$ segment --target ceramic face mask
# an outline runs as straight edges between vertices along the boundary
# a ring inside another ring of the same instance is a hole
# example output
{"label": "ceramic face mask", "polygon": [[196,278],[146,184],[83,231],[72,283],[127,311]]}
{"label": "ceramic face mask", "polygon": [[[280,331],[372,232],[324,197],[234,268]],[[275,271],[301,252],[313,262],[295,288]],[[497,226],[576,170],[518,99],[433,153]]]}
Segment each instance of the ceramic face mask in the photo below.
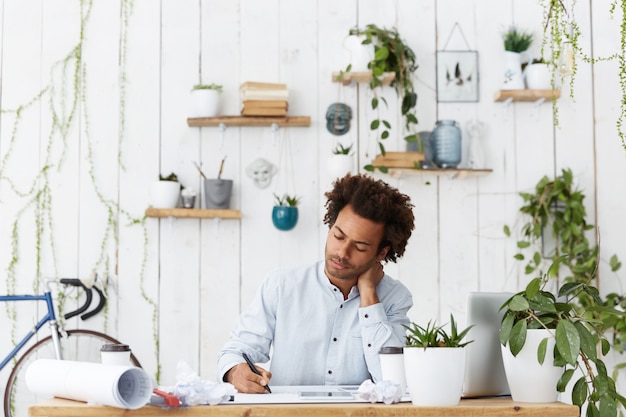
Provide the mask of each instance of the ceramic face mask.
{"label": "ceramic face mask", "polygon": [[350,107],[343,103],[333,103],[328,108],[326,114],[327,126],[327,130],[331,133],[338,136],[347,133],[350,128],[350,123],[352,116],[352,111]]}
{"label": "ceramic face mask", "polygon": [[277,172],[277,167],[270,162],[262,158],[258,158],[249,165],[246,169],[246,173],[254,182],[257,187],[262,189],[267,188],[271,184],[272,178]]}

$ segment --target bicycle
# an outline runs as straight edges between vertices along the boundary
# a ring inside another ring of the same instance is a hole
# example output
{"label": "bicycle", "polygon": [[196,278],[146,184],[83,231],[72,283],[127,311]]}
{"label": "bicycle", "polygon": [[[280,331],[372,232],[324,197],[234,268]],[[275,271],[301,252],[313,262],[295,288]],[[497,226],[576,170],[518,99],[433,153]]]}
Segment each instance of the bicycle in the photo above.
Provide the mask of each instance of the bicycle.
{"label": "bicycle", "polygon": [[[28,390],[25,381],[26,368],[34,361],[41,358],[96,362],[100,362],[100,349],[103,344],[121,344],[118,340],[106,334],[96,331],[84,329],[65,330],[59,324],[56,318],[50,283],[54,282],[83,289],[87,298],[83,305],[74,311],[64,314],[66,320],[81,314],[80,319],[85,320],[95,315],[102,310],[106,302],[105,295],[98,287],[87,287],[80,279],[68,278],[45,280],[45,290],[43,294],[39,295],[28,294],[24,295],[0,295],[0,302],[44,301],[46,305],[46,313],[24,337],[16,345],[0,363],[0,370],[16,358],[21,349],[33,338],[46,323],[50,326],[51,334],[38,341],[28,349],[17,360],[9,376],[4,395],[4,417],[18,417],[27,416],[27,407],[43,399]],[[93,288],[99,296],[98,305],[92,310],[87,312],[93,300]],[[134,366],[142,367],[136,357],[131,352],[131,361]]]}

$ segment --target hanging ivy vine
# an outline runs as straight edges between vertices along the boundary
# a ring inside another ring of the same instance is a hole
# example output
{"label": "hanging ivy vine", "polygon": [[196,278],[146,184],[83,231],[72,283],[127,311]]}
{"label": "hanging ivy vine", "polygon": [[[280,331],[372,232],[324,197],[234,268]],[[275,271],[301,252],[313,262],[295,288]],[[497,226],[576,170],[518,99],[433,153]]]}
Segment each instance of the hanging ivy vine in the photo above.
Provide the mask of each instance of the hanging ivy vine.
{"label": "hanging ivy vine", "polygon": [[[608,5],[611,18],[622,18],[619,22],[620,33],[619,50],[610,55],[601,57],[594,57],[585,52],[580,43],[582,33],[574,14],[576,0],[572,0],[568,8],[562,0],[542,0],[544,35],[542,41],[541,51],[543,57],[545,51],[549,49],[550,59],[550,67],[552,71],[552,87],[556,87],[558,80],[562,84],[567,80],[569,87],[569,95],[574,101],[574,87],[578,66],[576,56],[584,62],[592,65],[605,61],[615,61],[618,66],[618,81],[620,88],[619,113],[616,123],[617,133],[620,139],[622,147],[626,150],[626,133],[624,129],[624,123],[626,116],[626,0],[612,0]],[[558,125],[558,107],[556,97],[554,97],[552,103],[555,125]]]}
{"label": "hanging ivy vine", "polygon": [[[156,302],[146,293],[144,283],[148,238],[144,216],[136,217],[121,207],[118,200],[107,197],[101,190],[96,173],[94,145],[90,131],[89,114],[87,106],[88,64],[82,57],[85,44],[85,33],[91,17],[93,0],[78,0],[80,12],[80,28],[77,42],[66,56],[50,67],[48,83],[32,98],[15,109],[0,109],[2,116],[13,116],[11,134],[4,147],[5,151],[0,163],[0,182],[8,183],[8,190],[23,202],[11,223],[11,234],[10,239],[11,255],[6,269],[7,273],[6,283],[7,293],[14,294],[17,289],[18,269],[21,261],[20,250],[20,225],[32,220],[35,234],[35,275],[32,282],[33,292],[40,292],[42,272],[42,255],[44,251],[50,257],[55,276],[59,276],[58,272],[55,239],[53,204],[54,196],[51,187],[51,172],[61,172],[68,149],[68,137],[75,125],[80,110],[82,121],[82,135],[86,143],[88,176],[96,196],[106,213],[106,222],[100,238],[99,253],[91,268],[93,273],[108,278],[117,272],[117,254],[121,221],[126,227],[137,226],[142,228],[144,246],[141,259],[140,280],[141,297],[152,307],[153,335],[157,365],[156,379],[159,380],[160,373],[157,319],[158,310]],[[17,144],[24,113],[42,102],[47,102],[51,120],[46,142],[43,147],[42,163],[27,187],[18,187],[8,170]],[[133,0],[121,0],[121,25],[119,81],[119,116],[117,161],[120,170],[125,170],[123,159],[123,148],[126,124],[126,91],[127,81],[126,72],[128,31],[133,9]],[[15,305],[5,303],[7,315],[12,323],[11,340],[15,344],[17,316]],[[66,295],[60,291],[57,295],[59,314],[62,318]],[[104,310],[103,332],[108,332],[108,310]],[[105,292],[108,279],[102,285]],[[111,248],[116,253],[111,257]]]}

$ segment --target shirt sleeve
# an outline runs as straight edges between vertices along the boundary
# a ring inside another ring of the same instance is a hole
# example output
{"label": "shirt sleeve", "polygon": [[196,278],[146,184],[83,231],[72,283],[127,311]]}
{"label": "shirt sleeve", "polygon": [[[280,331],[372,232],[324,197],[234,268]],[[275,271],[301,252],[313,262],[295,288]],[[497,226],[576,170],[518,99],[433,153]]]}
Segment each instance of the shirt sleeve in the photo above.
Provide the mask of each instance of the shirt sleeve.
{"label": "shirt sleeve", "polygon": [[380,348],[384,346],[397,346],[402,348],[405,344],[406,330],[404,326],[410,323],[407,313],[413,304],[412,297],[409,291],[403,285],[399,285],[389,296],[384,298],[380,303],[365,307],[359,308],[359,320],[363,344],[363,350],[368,369],[374,382],[378,382],[382,379],[382,375],[378,353]]}
{"label": "shirt sleeve", "polygon": [[241,354],[244,352],[249,355],[253,363],[264,363],[270,359],[270,349],[274,334],[276,320],[275,309],[277,298],[276,289],[268,275],[260,287],[248,308],[241,314],[237,323],[228,340],[218,354],[217,368],[218,372],[218,381],[224,381],[224,376],[233,366],[244,362]]}

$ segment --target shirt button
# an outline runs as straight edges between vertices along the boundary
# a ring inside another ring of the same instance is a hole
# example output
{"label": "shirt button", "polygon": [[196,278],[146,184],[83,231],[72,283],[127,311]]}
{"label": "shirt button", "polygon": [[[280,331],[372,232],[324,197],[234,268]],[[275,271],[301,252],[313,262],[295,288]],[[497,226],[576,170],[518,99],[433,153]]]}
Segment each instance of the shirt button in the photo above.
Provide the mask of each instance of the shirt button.
{"label": "shirt button", "polygon": [[339,308],[343,308],[343,304],[341,305],[340,306]]}
{"label": "shirt button", "polygon": [[332,370],[328,370],[328,374],[332,374]]}
{"label": "shirt button", "polygon": [[371,344],[366,345],[369,347],[371,347]]}
{"label": "shirt button", "polygon": [[335,288],[332,290],[336,292],[338,290]]}
{"label": "shirt button", "polygon": [[367,314],[365,314],[364,317],[367,318],[370,316]]}
{"label": "shirt button", "polygon": [[333,337],[333,341],[336,342],[337,340],[336,336],[334,339]]}

